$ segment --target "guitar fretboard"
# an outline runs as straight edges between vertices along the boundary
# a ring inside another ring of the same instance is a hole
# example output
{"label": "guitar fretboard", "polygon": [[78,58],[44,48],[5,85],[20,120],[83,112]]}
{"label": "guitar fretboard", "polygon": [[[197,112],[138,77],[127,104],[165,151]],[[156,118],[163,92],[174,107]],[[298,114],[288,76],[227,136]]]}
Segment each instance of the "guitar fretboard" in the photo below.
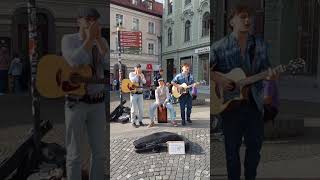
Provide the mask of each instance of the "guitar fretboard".
{"label": "guitar fretboard", "polygon": [[[268,75],[269,74],[268,71],[263,71],[265,72],[262,72],[252,76],[250,76],[244,79],[239,81],[240,86],[244,86],[249,85],[261,80],[265,79]],[[278,73],[283,72],[284,72],[284,66],[282,65],[280,65],[274,68],[272,69]]]}

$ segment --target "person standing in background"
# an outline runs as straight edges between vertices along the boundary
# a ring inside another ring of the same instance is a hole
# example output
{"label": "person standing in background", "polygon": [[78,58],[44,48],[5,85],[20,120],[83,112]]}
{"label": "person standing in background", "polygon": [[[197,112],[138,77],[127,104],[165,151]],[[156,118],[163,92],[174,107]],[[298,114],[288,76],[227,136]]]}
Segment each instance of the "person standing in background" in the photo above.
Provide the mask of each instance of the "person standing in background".
{"label": "person standing in background", "polygon": [[20,58],[19,57],[18,53],[16,53],[14,54],[14,58],[11,62],[8,73],[9,77],[12,78],[12,82],[13,86],[12,91],[16,94],[21,93],[22,87],[21,80],[23,68],[23,65]]}

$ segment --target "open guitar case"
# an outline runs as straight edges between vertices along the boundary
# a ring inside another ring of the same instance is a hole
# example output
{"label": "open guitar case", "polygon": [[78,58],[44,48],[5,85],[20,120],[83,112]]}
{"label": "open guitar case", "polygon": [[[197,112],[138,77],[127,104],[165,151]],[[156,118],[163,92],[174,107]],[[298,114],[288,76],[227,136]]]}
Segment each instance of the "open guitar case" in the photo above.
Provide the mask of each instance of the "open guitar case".
{"label": "open guitar case", "polygon": [[168,150],[167,149],[167,144],[165,144],[169,141],[184,141],[185,143],[185,148],[186,152],[190,149],[191,145],[191,141],[188,140],[188,139],[181,135],[175,134],[177,133],[167,132],[158,132],[140,138],[134,141],[133,144],[135,148],[135,152],[140,153],[145,153],[152,152],[157,153]]}
{"label": "open guitar case", "polygon": [[126,100],[123,100],[115,109],[112,113],[111,111],[110,118],[111,118],[110,121],[113,122],[119,122],[124,124],[125,123],[129,122],[130,120],[130,108],[123,106],[126,102]]}

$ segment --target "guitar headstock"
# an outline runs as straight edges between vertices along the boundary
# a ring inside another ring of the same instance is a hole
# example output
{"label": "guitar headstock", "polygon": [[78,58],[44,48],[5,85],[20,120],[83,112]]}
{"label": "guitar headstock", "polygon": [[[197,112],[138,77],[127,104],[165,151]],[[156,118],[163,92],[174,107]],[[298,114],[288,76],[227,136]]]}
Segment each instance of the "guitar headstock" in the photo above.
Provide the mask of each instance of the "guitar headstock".
{"label": "guitar headstock", "polygon": [[301,58],[297,58],[297,59],[290,60],[288,64],[286,66],[282,66],[283,70],[284,71],[288,71],[292,74],[296,74],[298,72],[302,72],[304,70],[305,66],[305,60]]}
{"label": "guitar headstock", "polygon": [[200,80],[202,81],[196,82],[196,85],[201,85],[206,84],[206,81],[204,80]]}

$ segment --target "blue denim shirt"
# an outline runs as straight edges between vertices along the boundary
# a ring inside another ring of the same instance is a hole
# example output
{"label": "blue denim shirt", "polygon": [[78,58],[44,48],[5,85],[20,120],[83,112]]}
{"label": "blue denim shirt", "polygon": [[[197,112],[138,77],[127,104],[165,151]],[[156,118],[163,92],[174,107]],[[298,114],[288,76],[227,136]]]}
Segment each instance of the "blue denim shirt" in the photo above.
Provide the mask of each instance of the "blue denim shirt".
{"label": "blue denim shirt", "polygon": [[[232,32],[231,34],[216,42],[212,44],[211,50],[210,65],[212,67],[214,67],[213,70],[218,72],[227,73],[235,68],[241,68],[247,75],[251,75],[259,73],[268,69],[271,65],[268,59],[267,50],[267,46],[263,39],[258,37],[254,37],[251,35],[248,36],[247,45],[245,52],[244,59],[241,55],[240,47],[236,38]],[[263,109],[263,83],[264,82],[260,81],[255,83],[251,86],[251,90],[253,98],[258,108],[262,113]],[[229,93],[225,91],[224,95],[226,100],[230,99],[240,92]],[[255,59],[252,66],[251,62],[250,52],[255,45],[255,51],[254,53]]]}
{"label": "blue denim shirt", "polygon": [[[194,79],[192,74],[188,73],[190,74],[186,77],[183,73],[180,73],[176,75],[171,82],[178,84],[180,84],[187,83],[185,84],[190,85],[194,83]],[[189,88],[189,94],[191,95],[192,88]]]}

